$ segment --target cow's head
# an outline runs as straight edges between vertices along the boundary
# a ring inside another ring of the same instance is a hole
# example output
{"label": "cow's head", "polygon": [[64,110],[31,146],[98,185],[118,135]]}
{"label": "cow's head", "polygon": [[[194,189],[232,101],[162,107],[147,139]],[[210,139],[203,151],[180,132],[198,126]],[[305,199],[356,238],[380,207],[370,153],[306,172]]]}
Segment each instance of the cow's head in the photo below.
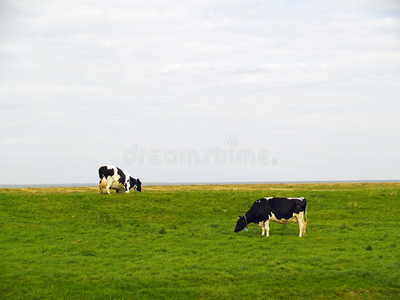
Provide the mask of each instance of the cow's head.
{"label": "cow's head", "polygon": [[236,226],[234,230],[234,232],[238,232],[243,230],[244,228],[248,226],[247,219],[245,216],[239,216]]}
{"label": "cow's head", "polygon": [[134,188],[134,190],[136,190],[140,192],[141,192],[142,188],[141,190],[141,185],[142,185],[139,178],[137,179],[135,179],[131,177],[130,180],[130,188]]}
{"label": "cow's head", "polygon": [[142,184],[139,178],[136,180],[136,187],[137,191],[141,192],[142,190],[141,186]]}

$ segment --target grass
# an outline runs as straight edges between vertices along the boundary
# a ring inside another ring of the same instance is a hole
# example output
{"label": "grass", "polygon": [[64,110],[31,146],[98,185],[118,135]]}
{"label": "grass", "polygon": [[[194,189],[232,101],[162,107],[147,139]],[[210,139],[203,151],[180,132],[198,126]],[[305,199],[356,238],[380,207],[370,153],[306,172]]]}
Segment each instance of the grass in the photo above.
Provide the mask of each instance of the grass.
{"label": "grass", "polygon": [[[0,299],[7,299],[281,299],[400,299],[400,262],[399,183],[375,184],[322,184],[159,186],[144,187],[142,193],[101,195],[97,188],[52,188],[0,189]],[[261,230],[253,223],[247,232],[233,233],[238,214],[246,213],[256,199],[267,196],[306,197],[308,202],[308,222],[307,235],[299,239],[297,224],[271,224],[270,238],[261,237]]]}

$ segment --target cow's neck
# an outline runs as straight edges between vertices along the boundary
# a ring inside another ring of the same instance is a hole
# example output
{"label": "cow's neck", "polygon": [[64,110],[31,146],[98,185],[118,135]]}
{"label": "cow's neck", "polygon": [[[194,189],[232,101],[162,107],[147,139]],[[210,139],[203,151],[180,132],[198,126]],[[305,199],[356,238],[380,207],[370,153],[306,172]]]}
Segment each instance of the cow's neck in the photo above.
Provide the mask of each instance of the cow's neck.
{"label": "cow's neck", "polygon": [[260,217],[258,216],[260,215],[255,213],[257,212],[250,210],[245,214],[245,215],[247,219],[247,223],[258,223],[262,221]]}

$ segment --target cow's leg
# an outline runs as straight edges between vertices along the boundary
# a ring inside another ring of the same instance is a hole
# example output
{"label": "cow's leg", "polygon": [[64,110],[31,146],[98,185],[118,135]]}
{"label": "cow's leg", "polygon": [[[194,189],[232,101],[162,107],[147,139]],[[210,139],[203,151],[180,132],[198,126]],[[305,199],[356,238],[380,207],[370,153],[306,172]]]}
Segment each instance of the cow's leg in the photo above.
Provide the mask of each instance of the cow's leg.
{"label": "cow's leg", "polygon": [[269,220],[266,220],[264,223],[266,234],[267,237],[269,237],[269,228],[270,230],[269,225]]}
{"label": "cow's leg", "polygon": [[306,234],[307,222],[306,212],[303,212],[303,235],[304,235]]}
{"label": "cow's leg", "polygon": [[262,236],[265,236],[265,233],[264,222],[259,222],[259,226],[261,226],[262,230]]}
{"label": "cow's leg", "polygon": [[109,176],[107,177],[107,181],[106,190],[109,195],[110,193],[110,188],[113,180],[111,176]]}
{"label": "cow's leg", "polygon": [[100,179],[99,186],[101,195],[103,193],[102,188],[102,184],[101,186],[102,179]]}
{"label": "cow's leg", "polygon": [[304,212],[301,212],[301,213],[297,215],[297,219],[299,224],[299,237],[302,237],[304,232],[305,235],[305,229],[306,225],[304,219]]}

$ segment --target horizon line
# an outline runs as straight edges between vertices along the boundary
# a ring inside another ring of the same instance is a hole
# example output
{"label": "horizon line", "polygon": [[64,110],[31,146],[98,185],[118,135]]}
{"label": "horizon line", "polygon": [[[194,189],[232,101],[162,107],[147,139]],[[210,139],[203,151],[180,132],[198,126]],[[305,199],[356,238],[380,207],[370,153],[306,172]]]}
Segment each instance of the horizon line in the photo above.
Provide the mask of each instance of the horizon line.
{"label": "horizon line", "polygon": [[[322,183],[320,184],[329,183],[391,183],[391,182],[395,183],[400,182],[400,179],[376,180],[361,180],[355,179],[353,180],[306,180],[302,181],[298,180],[278,181],[248,181],[226,182],[222,181],[210,182],[201,182],[197,181],[187,182],[177,182],[157,181],[151,182],[144,184],[142,183],[143,186],[155,186],[190,185],[234,185],[257,184],[315,184]],[[90,183],[46,183],[40,184],[0,184],[0,189],[5,188],[36,188],[65,187],[98,187],[98,184]]]}

